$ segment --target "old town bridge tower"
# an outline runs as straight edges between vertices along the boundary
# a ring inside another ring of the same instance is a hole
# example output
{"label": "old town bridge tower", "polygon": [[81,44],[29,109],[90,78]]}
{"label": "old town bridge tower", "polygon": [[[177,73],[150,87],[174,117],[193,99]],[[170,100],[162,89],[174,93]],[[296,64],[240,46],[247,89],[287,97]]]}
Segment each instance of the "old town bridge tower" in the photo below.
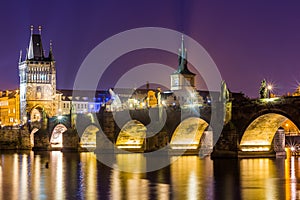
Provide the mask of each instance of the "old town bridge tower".
{"label": "old town bridge tower", "polygon": [[31,27],[31,32],[29,45],[27,49],[25,59],[22,58],[22,53],[21,51],[19,61],[18,68],[19,66],[20,88],[20,119],[25,122],[29,117],[31,121],[37,121],[41,120],[43,114],[51,117],[56,114],[57,103],[56,96],[56,73],[55,62],[52,51],[52,44],[50,41],[50,47],[48,56],[45,56],[45,52],[43,48],[41,36],[41,26],[39,26],[39,33],[34,33],[33,25]]}

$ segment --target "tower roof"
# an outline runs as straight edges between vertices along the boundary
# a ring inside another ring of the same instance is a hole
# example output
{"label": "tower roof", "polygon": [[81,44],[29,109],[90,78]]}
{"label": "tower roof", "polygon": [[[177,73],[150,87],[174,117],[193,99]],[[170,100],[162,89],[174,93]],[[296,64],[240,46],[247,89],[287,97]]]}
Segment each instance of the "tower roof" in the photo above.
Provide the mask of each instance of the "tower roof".
{"label": "tower roof", "polygon": [[37,34],[32,34],[30,38],[30,43],[29,43],[27,59],[39,60],[43,60],[44,58],[44,51],[42,46],[41,35]]}
{"label": "tower roof", "polygon": [[27,52],[26,59],[27,60],[33,60],[37,61],[46,60],[50,60],[50,61],[54,60],[53,54],[52,51],[52,42],[50,46],[49,57],[45,57],[42,43],[41,32],[41,26],[39,26],[39,32],[38,34],[34,34],[33,31],[33,26],[31,26],[31,30],[30,41]]}
{"label": "tower roof", "polygon": [[174,72],[176,73],[190,75],[196,75],[190,71],[187,66],[187,49],[185,47],[183,35],[182,34],[181,47],[179,50],[179,58],[178,56],[179,65],[177,71]]}

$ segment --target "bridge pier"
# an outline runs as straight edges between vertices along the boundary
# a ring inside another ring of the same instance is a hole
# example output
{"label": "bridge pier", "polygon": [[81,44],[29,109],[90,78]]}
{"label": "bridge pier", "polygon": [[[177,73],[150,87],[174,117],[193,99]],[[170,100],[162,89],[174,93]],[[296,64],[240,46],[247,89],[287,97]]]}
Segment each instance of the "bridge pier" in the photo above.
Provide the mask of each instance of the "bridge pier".
{"label": "bridge pier", "polygon": [[76,130],[74,129],[70,129],[69,127],[63,134],[63,146],[61,150],[62,151],[81,151],[79,144],[80,138],[79,140],[79,136]]}
{"label": "bridge pier", "polygon": [[51,150],[51,146],[49,136],[47,129],[40,129],[35,133],[34,134],[34,147],[33,145],[32,150],[36,151],[37,150]]}

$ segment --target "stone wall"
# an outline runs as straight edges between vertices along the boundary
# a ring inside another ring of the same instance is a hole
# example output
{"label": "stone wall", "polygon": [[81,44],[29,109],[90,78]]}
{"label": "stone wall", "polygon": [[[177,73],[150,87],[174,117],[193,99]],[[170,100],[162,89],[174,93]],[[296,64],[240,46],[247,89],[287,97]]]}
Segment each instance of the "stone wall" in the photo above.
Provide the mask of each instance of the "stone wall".
{"label": "stone wall", "polygon": [[0,149],[22,149],[26,150],[31,149],[30,138],[30,134],[28,130],[26,129],[0,129]]}

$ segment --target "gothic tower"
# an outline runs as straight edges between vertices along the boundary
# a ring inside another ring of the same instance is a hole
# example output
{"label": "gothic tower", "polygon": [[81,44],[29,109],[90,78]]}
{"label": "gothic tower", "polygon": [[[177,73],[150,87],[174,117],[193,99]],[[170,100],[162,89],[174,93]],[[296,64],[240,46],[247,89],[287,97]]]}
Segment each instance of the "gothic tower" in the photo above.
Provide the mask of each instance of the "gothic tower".
{"label": "gothic tower", "polygon": [[171,75],[171,90],[175,91],[176,90],[180,90],[190,87],[194,88],[195,86],[195,74],[190,71],[187,66],[187,51],[185,47],[184,42],[183,36],[182,35],[181,47],[179,50],[178,60],[179,62],[178,69],[172,74]]}
{"label": "gothic tower", "polygon": [[49,54],[46,58],[42,44],[41,33],[41,26],[39,26],[39,34],[34,33],[33,25],[31,29],[30,42],[26,54],[25,60],[22,59],[22,52],[20,53],[19,66],[20,88],[20,118],[24,123],[29,116],[31,121],[38,121],[42,118],[42,114],[45,114],[50,117],[56,114],[57,105],[56,104],[56,73],[55,62],[52,51],[52,44],[50,41],[50,47]]}

